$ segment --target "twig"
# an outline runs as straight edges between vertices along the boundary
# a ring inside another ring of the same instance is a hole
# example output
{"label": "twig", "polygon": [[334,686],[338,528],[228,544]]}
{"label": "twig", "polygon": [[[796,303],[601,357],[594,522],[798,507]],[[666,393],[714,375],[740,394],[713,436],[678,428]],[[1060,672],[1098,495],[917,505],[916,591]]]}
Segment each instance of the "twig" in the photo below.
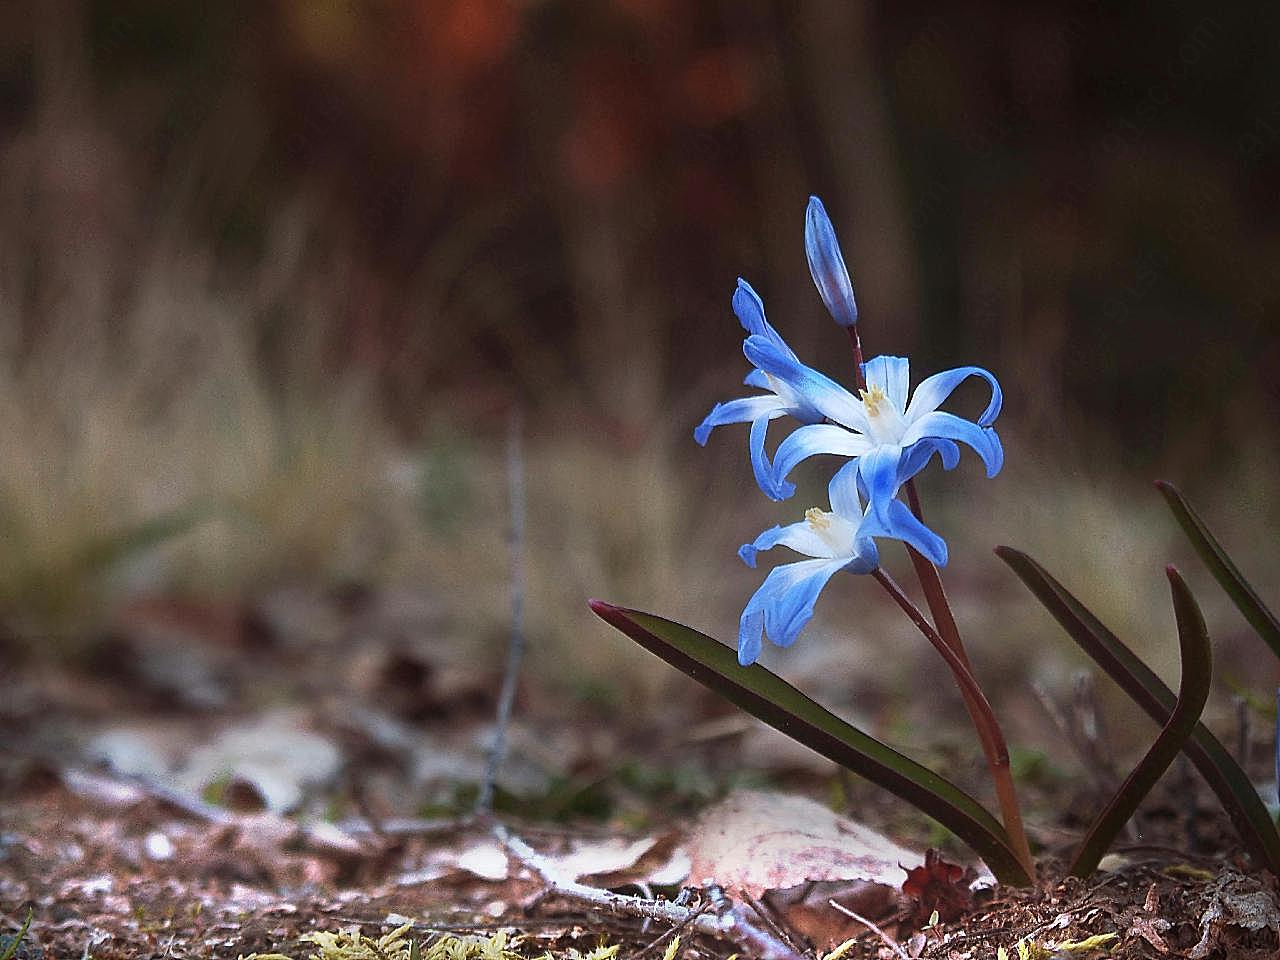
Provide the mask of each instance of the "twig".
{"label": "twig", "polygon": [[715,918],[697,911],[662,900],[649,900],[631,895],[620,894],[583,884],[563,874],[557,866],[518,837],[508,831],[503,824],[494,824],[493,834],[516,860],[539,876],[553,893],[615,913],[664,921],[673,924],[693,923],[699,932],[716,935],[726,932]]}
{"label": "twig", "polygon": [[1098,700],[1095,679],[1090,671],[1082,671],[1077,674],[1073,684],[1073,711],[1080,735],[1093,757],[1093,762],[1115,782],[1120,780],[1109,751],[1106,726]]}
{"label": "twig", "polygon": [[1087,775],[1092,779],[1100,792],[1113,792],[1118,784],[1110,771],[1098,765],[1095,757],[1095,753],[1081,737],[1081,732],[1057,703],[1043,685],[1038,682],[1032,682],[1031,689],[1037,701],[1053,723],[1062,738],[1073,750],[1082,764]]}
{"label": "twig", "polygon": [[589,886],[563,874],[557,866],[499,823],[494,825],[493,834],[516,860],[539,876],[551,893],[614,914],[657,920],[679,926],[686,926],[701,934],[728,938],[740,944],[761,960],[807,960],[770,932],[757,926],[739,904],[731,904],[728,909],[717,914],[707,913],[704,908],[694,909],[664,900],[652,900]]}
{"label": "twig", "polygon": [[765,924],[773,934],[797,952],[803,953],[802,948],[796,943],[794,939],[776,918],[770,915],[771,911],[763,904],[749,893],[744,891],[743,896],[745,901]]}
{"label": "twig", "polygon": [[339,828],[352,835],[373,834],[386,837],[419,836],[460,833],[481,826],[484,822],[473,814],[456,818],[427,819],[409,818],[387,818],[376,823],[360,818],[348,818],[338,822]]}
{"label": "twig", "polygon": [[[1098,700],[1097,688],[1094,675],[1088,671],[1079,671],[1074,678],[1072,692],[1071,726],[1074,731],[1074,742],[1078,742],[1087,765],[1091,767],[1100,781],[1106,781],[1106,793],[1113,793],[1122,781],[1109,751],[1106,726]],[[1132,842],[1137,842],[1141,839],[1140,815],[1136,815],[1128,820],[1122,829],[1125,837]]]}
{"label": "twig", "polygon": [[114,806],[128,806],[144,799],[156,800],[192,818],[208,824],[246,830],[262,829],[268,823],[283,836],[288,835],[320,853],[342,857],[365,856],[372,851],[368,845],[335,825],[320,821],[310,823],[297,821],[272,813],[244,815],[216,806],[145,777],[95,773],[76,768],[65,768],[59,772],[63,785],[73,793]]}
{"label": "twig", "polygon": [[131,804],[145,798],[155,800],[201,822],[221,826],[235,824],[238,818],[235,813],[207,802],[198,797],[144,777],[87,771],[77,767],[63,767],[58,773],[64,787],[73,793],[115,806]]}
{"label": "twig", "polygon": [[870,919],[862,916],[839,903],[832,898],[828,904],[835,909],[867,927],[871,931],[880,937],[884,943],[892,949],[901,960],[912,960],[901,946],[882,929]]}
{"label": "twig", "polygon": [[[634,960],[640,960],[654,951],[661,945],[670,940],[681,935],[692,921],[691,917],[689,921],[671,927],[640,950],[634,956]],[[683,888],[677,898],[676,905],[684,905],[683,901],[687,898],[689,888]],[[649,922],[646,918],[645,923],[646,927],[641,929],[643,933],[646,928]]]}
{"label": "twig", "polygon": [[494,735],[476,805],[477,814],[488,815],[492,809],[497,774],[506,753],[507,735],[516,693],[517,682],[524,649],[523,615],[524,609],[524,542],[526,502],[522,437],[522,415],[517,405],[512,409],[508,427],[507,450],[508,495],[509,507],[508,544],[510,559],[510,610],[511,618],[509,642],[503,682],[498,703]]}

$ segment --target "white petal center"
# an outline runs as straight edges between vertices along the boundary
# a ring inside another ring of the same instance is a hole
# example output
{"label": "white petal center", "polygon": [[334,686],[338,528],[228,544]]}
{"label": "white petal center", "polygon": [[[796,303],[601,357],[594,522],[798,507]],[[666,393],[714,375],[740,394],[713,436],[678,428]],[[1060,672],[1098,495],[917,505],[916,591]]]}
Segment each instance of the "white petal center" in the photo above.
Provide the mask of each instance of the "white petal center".
{"label": "white petal center", "polygon": [[805,516],[810,528],[819,539],[831,549],[833,557],[851,556],[855,555],[854,544],[855,526],[838,513],[824,511],[815,506],[806,511]]}
{"label": "white petal center", "polygon": [[867,389],[861,390],[859,396],[866,414],[869,427],[869,436],[874,442],[881,445],[888,444],[896,445],[904,433],[906,426],[903,414],[887,396],[880,386],[874,385]]}

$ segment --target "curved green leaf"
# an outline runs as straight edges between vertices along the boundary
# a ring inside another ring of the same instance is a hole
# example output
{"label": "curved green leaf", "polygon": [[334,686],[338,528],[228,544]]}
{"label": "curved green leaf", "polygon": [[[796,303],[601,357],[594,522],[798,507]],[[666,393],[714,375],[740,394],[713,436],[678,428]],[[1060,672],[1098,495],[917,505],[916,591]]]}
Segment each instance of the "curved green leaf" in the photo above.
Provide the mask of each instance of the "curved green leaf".
{"label": "curved green leaf", "polygon": [[1012,849],[1002,826],[983,806],[946,779],[850,725],[759,664],[742,668],[731,648],[689,627],[646,613],[592,599],[589,604],[594,613],[657,656],[781,732],[904,799],[953,832],[978,853],[1001,882],[1027,886],[1031,880]]}
{"label": "curved green leaf", "polygon": [[1173,484],[1160,479],[1155,485],[1168,503],[1176,519],[1202,560],[1245,618],[1276,655],[1280,658],[1280,622],[1236,566],[1203,521]]}
{"label": "curved green leaf", "polygon": [[1179,638],[1181,665],[1180,686],[1176,704],[1159,735],[1147,753],[1135,767],[1092,825],[1078,851],[1070,870],[1073,876],[1086,877],[1093,873],[1109,847],[1145,797],[1168,768],[1193,732],[1209,695],[1212,675],[1212,650],[1203,616],[1189,588],[1172,565],[1165,569],[1170,582]]}
{"label": "curved green leaf", "polygon": [[[1003,545],[995,550],[1073,639],[1150,716],[1161,725],[1167,723],[1175,704],[1175,697],[1168,687],[1075,597],[1027,554]],[[1183,750],[1203,776],[1229,816],[1246,847],[1259,863],[1275,873],[1280,873],[1280,837],[1250,779],[1222,745],[1202,723],[1197,723]]]}

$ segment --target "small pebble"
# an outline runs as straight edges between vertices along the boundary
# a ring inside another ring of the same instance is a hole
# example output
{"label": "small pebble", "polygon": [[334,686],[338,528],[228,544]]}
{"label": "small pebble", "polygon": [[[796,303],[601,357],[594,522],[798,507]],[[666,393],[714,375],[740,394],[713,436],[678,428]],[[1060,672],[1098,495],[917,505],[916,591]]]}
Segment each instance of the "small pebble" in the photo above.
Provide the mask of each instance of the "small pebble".
{"label": "small pebble", "polygon": [[174,854],[174,846],[171,840],[163,833],[159,831],[153,831],[146,836],[144,845],[147,856],[154,861],[166,861],[172,858]]}

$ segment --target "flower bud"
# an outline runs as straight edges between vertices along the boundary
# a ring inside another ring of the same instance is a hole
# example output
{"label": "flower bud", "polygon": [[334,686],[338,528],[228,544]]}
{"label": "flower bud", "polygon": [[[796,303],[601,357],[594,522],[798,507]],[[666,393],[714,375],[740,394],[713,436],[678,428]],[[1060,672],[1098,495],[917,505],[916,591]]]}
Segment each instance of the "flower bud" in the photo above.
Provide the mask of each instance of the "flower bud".
{"label": "flower bud", "polygon": [[834,229],[822,203],[816,196],[811,195],[806,214],[805,245],[810,272],[828,310],[839,325],[850,328],[857,324],[858,314],[853,287],[841,253]]}

